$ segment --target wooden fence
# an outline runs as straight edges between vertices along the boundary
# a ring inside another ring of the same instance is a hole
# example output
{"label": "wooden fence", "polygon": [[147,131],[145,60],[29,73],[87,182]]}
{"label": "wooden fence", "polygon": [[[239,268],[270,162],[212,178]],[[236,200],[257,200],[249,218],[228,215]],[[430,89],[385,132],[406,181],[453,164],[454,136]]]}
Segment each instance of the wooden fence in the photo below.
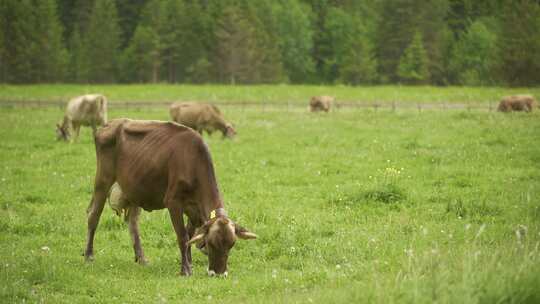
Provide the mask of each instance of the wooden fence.
{"label": "wooden fence", "polygon": [[[446,102],[430,103],[417,103],[400,101],[394,102],[362,101],[344,101],[334,103],[333,111],[350,110],[371,109],[376,112],[380,110],[392,111],[401,110],[414,110],[419,112],[433,110],[465,110],[470,111],[474,110],[487,111],[492,111],[496,110],[496,105],[490,101],[487,103],[476,103],[466,102],[458,103],[454,102],[450,103]],[[307,102],[303,104],[296,102],[284,102],[280,103],[270,102],[239,102],[214,102],[212,103],[222,107],[238,108],[241,110],[259,110],[263,112],[268,111],[281,111],[292,112],[307,111],[308,107]],[[0,100],[0,108],[46,108],[56,107],[64,110],[67,101],[36,100]],[[108,108],[133,109],[156,108],[168,108],[171,102],[126,101],[109,101]]]}

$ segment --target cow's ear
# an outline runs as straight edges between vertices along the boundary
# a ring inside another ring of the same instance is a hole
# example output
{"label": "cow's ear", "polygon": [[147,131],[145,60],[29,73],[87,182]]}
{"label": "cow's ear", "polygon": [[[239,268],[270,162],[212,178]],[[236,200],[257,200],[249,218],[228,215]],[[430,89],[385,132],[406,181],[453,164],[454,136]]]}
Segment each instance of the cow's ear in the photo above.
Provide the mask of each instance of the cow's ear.
{"label": "cow's ear", "polygon": [[256,239],[257,237],[257,235],[249,231],[243,227],[239,226],[240,225],[235,224],[235,233],[238,238],[247,240],[250,239]]}

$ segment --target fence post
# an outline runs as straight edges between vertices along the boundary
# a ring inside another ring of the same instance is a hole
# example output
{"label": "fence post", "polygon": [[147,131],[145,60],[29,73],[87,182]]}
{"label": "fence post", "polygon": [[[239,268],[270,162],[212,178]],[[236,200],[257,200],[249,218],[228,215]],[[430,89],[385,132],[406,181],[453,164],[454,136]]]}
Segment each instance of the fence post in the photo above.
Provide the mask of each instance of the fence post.
{"label": "fence post", "polygon": [[396,110],[396,102],[397,101],[393,100],[392,105],[392,112],[394,112],[395,114]]}
{"label": "fence post", "polygon": [[418,112],[421,113],[422,109],[421,104],[419,103],[417,103]]}

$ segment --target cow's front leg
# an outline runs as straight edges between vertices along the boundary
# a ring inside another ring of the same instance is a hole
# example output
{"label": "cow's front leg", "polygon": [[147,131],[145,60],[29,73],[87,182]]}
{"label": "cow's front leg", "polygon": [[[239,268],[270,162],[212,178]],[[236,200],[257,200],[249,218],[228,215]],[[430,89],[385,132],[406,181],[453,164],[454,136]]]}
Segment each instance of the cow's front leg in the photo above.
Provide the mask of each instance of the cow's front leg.
{"label": "cow's front leg", "polygon": [[93,196],[89,207],[87,211],[88,213],[88,229],[86,250],[85,250],[84,254],[86,261],[92,261],[94,257],[93,252],[93,245],[94,237],[99,221],[102,212],[104,207],[105,201],[113,182],[110,180],[100,180],[97,178]]}
{"label": "cow's front leg", "polygon": [[78,123],[73,123],[74,135],[74,141],[77,142],[79,137],[80,131],[80,126],[82,126]]}
{"label": "cow's front leg", "polygon": [[174,229],[176,233],[178,245],[180,249],[181,259],[181,275],[190,276],[192,272],[191,262],[189,256],[188,244],[189,239],[188,232],[184,224],[183,217],[183,212],[181,208],[177,207],[175,203],[170,203],[168,208],[171,219]]}
{"label": "cow's front leg", "polygon": [[139,232],[138,222],[140,213],[142,208],[136,207],[130,207],[128,211],[128,220],[129,232],[132,240],[135,257],[135,261],[141,265],[146,265],[148,262],[145,257],[141,244]]}

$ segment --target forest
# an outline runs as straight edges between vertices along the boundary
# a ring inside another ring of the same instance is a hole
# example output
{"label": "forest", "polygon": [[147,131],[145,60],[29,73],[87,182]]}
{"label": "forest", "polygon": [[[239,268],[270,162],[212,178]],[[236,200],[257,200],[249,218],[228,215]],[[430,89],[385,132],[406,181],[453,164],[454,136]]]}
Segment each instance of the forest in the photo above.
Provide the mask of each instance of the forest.
{"label": "forest", "polygon": [[0,83],[192,83],[261,84],[268,83],[368,85],[377,84],[499,86],[536,86],[540,84],[540,1],[532,0],[221,0],[0,0]]}

